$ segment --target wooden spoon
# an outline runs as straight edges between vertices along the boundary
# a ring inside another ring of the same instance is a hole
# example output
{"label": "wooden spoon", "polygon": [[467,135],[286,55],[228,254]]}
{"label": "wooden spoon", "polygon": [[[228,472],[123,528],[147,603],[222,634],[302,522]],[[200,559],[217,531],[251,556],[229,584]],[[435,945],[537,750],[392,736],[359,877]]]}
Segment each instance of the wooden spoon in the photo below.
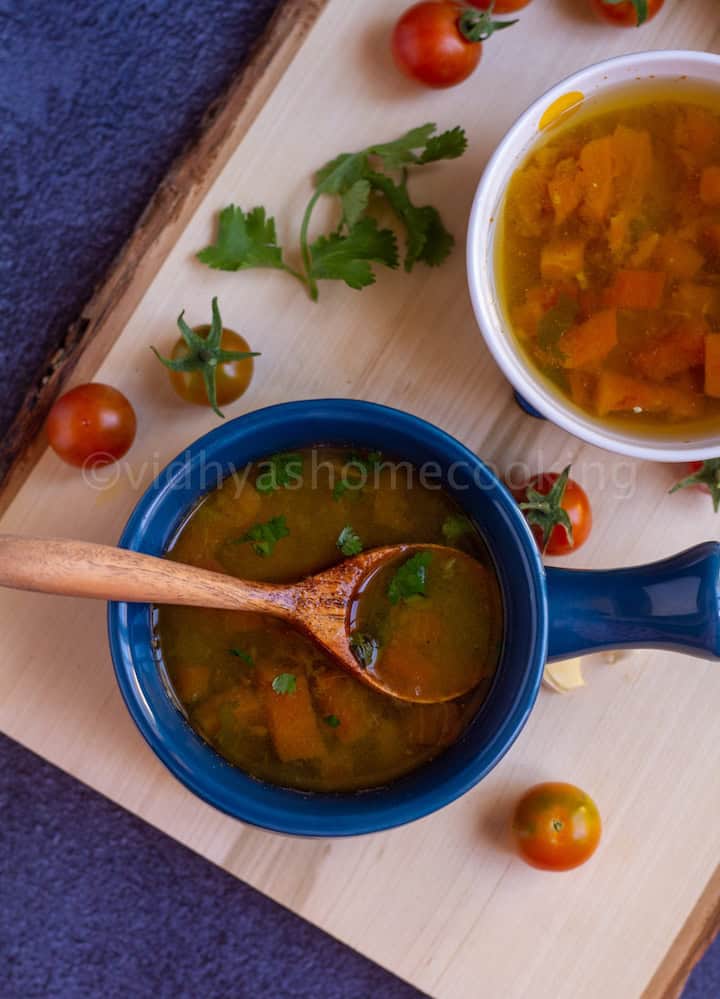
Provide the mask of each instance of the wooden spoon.
{"label": "wooden spoon", "polygon": [[458,551],[435,545],[406,544],[376,548],[346,560],[328,570],[287,586],[249,581],[128,550],[73,540],[28,538],[0,534],[0,586],[40,592],[117,601],[183,605],[275,615],[309,635],[357,679],[384,694],[419,703],[436,703],[456,698],[475,686],[483,674],[469,678],[463,689],[442,689],[436,685],[432,697],[397,692],[357,661],[350,648],[348,630],[348,607],[362,580],[389,559],[422,551],[452,552],[454,558],[471,558]]}

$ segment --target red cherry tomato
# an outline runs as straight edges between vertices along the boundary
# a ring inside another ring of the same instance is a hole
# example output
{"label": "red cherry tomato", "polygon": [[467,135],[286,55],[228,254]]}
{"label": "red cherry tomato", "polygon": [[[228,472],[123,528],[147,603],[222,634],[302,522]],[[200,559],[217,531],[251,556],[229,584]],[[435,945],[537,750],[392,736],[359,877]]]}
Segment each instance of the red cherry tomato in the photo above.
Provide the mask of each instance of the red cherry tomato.
{"label": "red cherry tomato", "polygon": [[592,513],[589,499],[583,488],[569,476],[570,465],[560,474],[546,473],[535,476],[524,485],[512,491],[519,502],[541,551],[550,555],[564,555],[576,550],[588,539],[592,526]]}
{"label": "red cherry tomato", "polygon": [[482,43],[495,31],[510,26],[513,22],[498,22],[493,20],[492,13],[475,9],[453,0],[423,0],[409,8],[401,15],[394,28],[391,44],[392,54],[399,69],[410,77],[434,88],[450,87],[464,81],[477,66],[482,54]]}
{"label": "red cherry tomato", "polygon": [[132,444],[136,434],[136,417],[132,406],[123,394],[111,386],[99,383],[91,383],[78,386],[60,397],[51,408],[46,425],[46,431],[49,444],[61,459],[76,467],[97,467],[108,464],[124,456]]}
{"label": "red cherry tomato", "polygon": [[516,806],[512,826],[515,841],[520,855],[530,865],[544,870],[565,871],[581,865],[595,852],[601,837],[602,825],[599,812],[593,800],[581,789],[569,783],[549,782],[536,785],[526,792]]}
{"label": "red cherry tomato", "polygon": [[616,0],[592,0],[593,6],[604,19],[613,24],[623,27],[637,27],[650,20],[658,13],[664,4],[664,0]]}
{"label": "red cherry tomato", "polygon": [[492,9],[493,14],[503,14],[512,13],[521,10],[529,4],[532,0],[495,0],[494,5],[492,0],[467,0],[468,4],[482,10],[488,11]]}

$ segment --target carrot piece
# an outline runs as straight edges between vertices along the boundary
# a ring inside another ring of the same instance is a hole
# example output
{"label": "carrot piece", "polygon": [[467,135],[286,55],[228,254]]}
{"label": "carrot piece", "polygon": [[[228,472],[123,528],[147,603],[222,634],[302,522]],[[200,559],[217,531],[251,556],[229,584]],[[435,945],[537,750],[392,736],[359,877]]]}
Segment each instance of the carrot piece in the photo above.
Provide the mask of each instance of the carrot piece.
{"label": "carrot piece", "polygon": [[630,128],[619,124],[613,134],[613,169],[618,200],[628,214],[632,215],[639,209],[648,191],[648,187],[652,176],[653,160],[652,144],[649,132]]}
{"label": "carrot piece", "polygon": [[717,311],[718,301],[718,290],[715,286],[687,282],[679,285],[673,292],[670,303],[671,309],[692,316],[705,316],[709,313]]}
{"label": "carrot piece", "polygon": [[700,198],[703,203],[710,206],[720,206],[720,166],[713,165],[705,168],[702,172],[700,180]]}
{"label": "carrot piece", "polygon": [[366,735],[370,728],[373,720],[366,692],[356,680],[349,676],[329,671],[315,674],[313,678],[313,694],[323,716],[334,716],[340,723],[331,730],[342,743],[354,742]]}
{"label": "carrot piece", "polygon": [[708,225],[703,234],[706,242],[712,252],[717,255],[720,255],[720,223],[713,223]]}
{"label": "carrot piece", "polygon": [[697,248],[690,243],[668,233],[659,242],[657,249],[657,258],[664,271],[673,277],[682,280],[691,280],[704,265],[704,257]]}
{"label": "carrot piece", "polygon": [[559,339],[558,348],[563,357],[563,366],[567,368],[576,368],[599,362],[605,358],[617,343],[617,324],[616,309],[607,309],[593,315],[583,323],[568,330]]}
{"label": "carrot piece", "polygon": [[607,289],[605,297],[606,304],[625,309],[657,309],[661,303],[666,280],[666,273],[646,270],[621,270],[616,273],[614,284]]}
{"label": "carrot piece", "polygon": [[706,395],[716,398],[720,398],[720,334],[710,334],[705,336],[705,375],[704,390]]}
{"label": "carrot piece", "polygon": [[595,402],[598,415],[603,416],[616,412],[630,412],[667,413],[674,419],[689,419],[701,415],[703,406],[703,397],[695,393],[660,384],[650,383],[638,378],[612,371],[602,371],[599,376]]}
{"label": "carrot piece", "polygon": [[715,116],[705,109],[692,105],[687,105],[681,109],[673,134],[674,144],[682,149],[687,151],[695,158],[703,158],[708,154],[714,144],[720,140],[720,124]]}
{"label": "carrot piece", "polygon": [[680,374],[703,364],[705,345],[705,329],[693,324],[686,324],[660,338],[646,349],[633,356],[633,364],[643,376],[653,381],[661,381]]}
{"label": "carrot piece", "polygon": [[183,663],[178,666],[174,672],[174,685],[177,693],[182,703],[190,705],[198,701],[207,693],[210,676],[210,667],[206,665],[187,664]]}
{"label": "carrot piece", "polygon": [[283,670],[264,668],[258,669],[269,730],[277,756],[283,763],[304,759],[315,759],[326,755],[327,750],[319,729],[317,717],[312,704],[307,678],[302,674],[293,674],[296,678],[295,690],[291,693],[283,694],[276,693],[272,687],[272,680]]}
{"label": "carrot piece", "polygon": [[561,280],[575,277],[583,270],[585,246],[584,241],[576,239],[563,239],[550,242],[542,247],[540,265],[542,277],[546,280]]}
{"label": "carrot piece", "polygon": [[608,216],[613,194],[614,164],[614,144],[612,135],[592,140],[584,145],[580,153],[580,164],[582,171],[583,201],[580,211],[582,216],[590,221],[600,222],[605,220]]}
{"label": "carrot piece", "polygon": [[578,207],[582,198],[583,190],[577,161],[572,156],[557,163],[553,176],[548,183],[548,194],[555,213],[555,224],[559,225],[566,221]]}
{"label": "carrot piece", "polygon": [[530,166],[515,174],[511,183],[511,194],[508,201],[511,222],[515,225],[520,235],[533,238],[542,235],[544,227],[544,213],[548,200],[546,174],[536,166]]}

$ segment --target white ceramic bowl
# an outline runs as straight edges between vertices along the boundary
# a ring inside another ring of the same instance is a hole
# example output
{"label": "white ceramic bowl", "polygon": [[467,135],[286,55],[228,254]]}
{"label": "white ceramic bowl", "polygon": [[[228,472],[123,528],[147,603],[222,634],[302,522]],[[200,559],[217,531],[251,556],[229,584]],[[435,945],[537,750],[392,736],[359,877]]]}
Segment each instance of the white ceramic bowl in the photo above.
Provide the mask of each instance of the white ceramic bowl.
{"label": "white ceramic bowl", "polygon": [[586,101],[613,90],[643,84],[637,80],[672,81],[678,96],[695,85],[716,86],[720,97],[720,56],[696,51],[652,51],[623,56],[588,67],[560,82],[523,113],[503,139],[486,167],[475,196],[469,224],[467,254],[469,287],[477,320],[490,351],[507,378],[527,402],[549,420],[589,443],[626,455],[669,462],[720,456],[720,429],[684,436],[674,433],[641,434],[605,424],[576,408],[539,375],[528,362],[507,326],[495,277],[496,241],[506,187],[512,175],[541,137],[539,124],[544,112],[560,98],[574,91],[582,93]]}

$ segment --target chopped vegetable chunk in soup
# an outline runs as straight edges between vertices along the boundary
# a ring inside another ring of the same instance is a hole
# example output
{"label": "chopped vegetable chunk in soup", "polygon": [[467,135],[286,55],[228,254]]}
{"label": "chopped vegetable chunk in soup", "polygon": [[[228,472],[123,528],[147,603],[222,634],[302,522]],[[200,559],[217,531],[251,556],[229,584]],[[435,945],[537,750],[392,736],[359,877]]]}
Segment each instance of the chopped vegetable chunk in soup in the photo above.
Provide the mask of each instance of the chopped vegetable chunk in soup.
{"label": "chopped vegetable chunk in soup", "polygon": [[[481,657],[480,681],[470,693],[443,704],[411,704],[377,693],[355,679],[310,640],[277,619],[253,614],[179,607],[159,607],[157,614],[158,646],[169,680],[192,725],[222,756],[255,777],[283,786],[320,792],[351,791],[383,785],[430,760],[461,735],[487,694],[499,655],[503,624],[499,587],[492,563],[479,533],[435,479],[423,484],[417,468],[376,453],[327,446],[273,456],[235,474],[207,495],[182,526],[167,555],[172,559],[250,579],[287,583],[315,573],[364,550],[391,543],[447,544],[471,555],[479,564],[471,572],[476,600],[467,591],[468,579],[455,580],[464,590],[456,603],[448,598],[453,586],[452,559],[439,559],[426,570],[426,588],[411,568],[395,582],[399,565],[390,566],[388,579],[370,584],[366,634],[352,633],[353,648],[358,661],[412,671],[420,637],[429,635],[431,617],[448,659],[448,669],[461,669],[468,658]],[[414,632],[405,647],[408,626]]]}
{"label": "chopped vegetable chunk in soup", "polygon": [[552,132],[513,176],[506,195],[498,261],[507,314],[514,332],[531,363],[583,412],[645,433],[674,427],[677,432],[720,422],[720,109],[702,101],[678,101],[667,91],[648,91],[645,99],[619,99],[582,110]]}

